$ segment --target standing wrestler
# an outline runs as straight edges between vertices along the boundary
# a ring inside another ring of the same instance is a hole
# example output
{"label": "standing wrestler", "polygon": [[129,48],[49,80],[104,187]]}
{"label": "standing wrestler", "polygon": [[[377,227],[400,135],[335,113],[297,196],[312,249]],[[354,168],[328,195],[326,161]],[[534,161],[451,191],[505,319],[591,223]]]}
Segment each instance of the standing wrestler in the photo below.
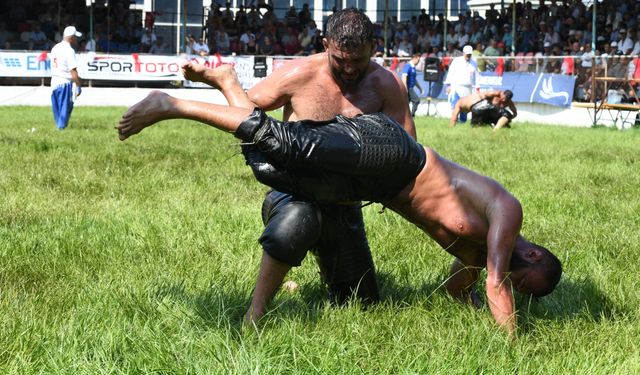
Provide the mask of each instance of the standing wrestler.
{"label": "standing wrestler", "polygon": [[506,126],[508,127],[511,120],[517,116],[517,110],[512,100],[513,94],[510,90],[490,90],[482,92],[477,92],[462,98],[457,103],[453,110],[450,122],[450,127],[454,127],[459,113],[466,113],[471,112],[472,116],[471,125],[477,125],[490,124],[496,130]]}
{"label": "standing wrestler", "polygon": [[[355,9],[344,9],[333,14],[327,24],[326,36],[323,40],[325,52],[292,61],[277,70],[249,90],[248,97],[237,87],[224,93],[230,105],[245,108],[259,107],[267,111],[284,107],[284,120],[291,121],[306,119],[322,121],[331,119],[338,114],[351,117],[365,113],[383,112],[402,125],[409,134],[415,138],[415,128],[409,109],[406,88],[396,76],[371,60],[374,48],[374,32],[372,23],[362,11]],[[245,317],[247,322],[256,322],[265,312],[266,305],[276,294],[286,274],[292,267],[300,265],[308,250],[313,250],[319,265],[322,279],[328,286],[331,298],[341,303],[353,294],[366,303],[380,300],[373,262],[367,241],[359,202],[321,205],[296,196],[273,190],[267,193],[262,212],[265,229],[259,240],[263,248],[263,255],[251,305]],[[184,67],[185,78],[215,86],[214,71],[192,63]],[[157,121],[161,120],[162,113],[148,114]],[[181,101],[177,100],[173,105],[180,105]]]}

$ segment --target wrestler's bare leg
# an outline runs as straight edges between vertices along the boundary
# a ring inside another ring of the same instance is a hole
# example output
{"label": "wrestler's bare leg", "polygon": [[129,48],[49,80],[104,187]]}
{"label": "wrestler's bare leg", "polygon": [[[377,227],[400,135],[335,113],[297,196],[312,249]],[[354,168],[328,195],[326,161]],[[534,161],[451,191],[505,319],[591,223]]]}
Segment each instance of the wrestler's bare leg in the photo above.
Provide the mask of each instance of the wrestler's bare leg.
{"label": "wrestler's bare leg", "polygon": [[500,129],[506,126],[509,122],[510,121],[508,117],[504,116],[503,116],[497,121],[496,125],[493,130],[495,131]]}
{"label": "wrestler's bare leg", "polygon": [[224,64],[218,67],[211,69],[203,66],[194,62],[190,62],[181,66],[183,74],[185,78],[192,81],[205,83],[220,90],[227,100],[230,106],[252,109],[256,106],[250,101],[246,93],[242,88],[238,79],[236,72],[231,64]]}
{"label": "wrestler's bare leg", "polygon": [[145,128],[163,120],[180,118],[198,121],[227,132],[234,132],[242,121],[252,113],[252,109],[233,107],[188,100],[179,100],[159,91],[152,91],[147,97],[127,110],[116,127],[118,131],[120,140],[124,140],[131,136],[140,132]]}

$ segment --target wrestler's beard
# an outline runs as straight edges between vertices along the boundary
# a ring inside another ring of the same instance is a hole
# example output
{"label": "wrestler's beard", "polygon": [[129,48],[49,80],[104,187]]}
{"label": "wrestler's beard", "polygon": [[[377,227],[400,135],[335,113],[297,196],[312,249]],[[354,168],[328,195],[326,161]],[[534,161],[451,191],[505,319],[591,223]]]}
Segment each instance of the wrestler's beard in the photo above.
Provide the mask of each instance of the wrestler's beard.
{"label": "wrestler's beard", "polygon": [[340,83],[346,86],[355,86],[359,84],[363,79],[365,75],[365,73],[363,72],[357,75],[355,78],[351,79],[346,79],[341,72],[336,69],[335,70],[332,66],[331,71],[334,78],[335,79]]}

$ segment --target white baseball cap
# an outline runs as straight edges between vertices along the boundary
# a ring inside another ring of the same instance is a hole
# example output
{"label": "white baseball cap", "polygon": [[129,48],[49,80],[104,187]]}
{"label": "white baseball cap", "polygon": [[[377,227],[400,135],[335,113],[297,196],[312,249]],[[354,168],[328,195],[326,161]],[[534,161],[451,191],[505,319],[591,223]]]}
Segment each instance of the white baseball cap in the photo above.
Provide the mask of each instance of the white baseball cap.
{"label": "white baseball cap", "polygon": [[469,55],[473,53],[473,49],[472,46],[468,45],[465,45],[463,48],[463,54],[468,55]]}
{"label": "white baseball cap", "polygon": [[80,37],[83,35],[82,33],[78,32],[74,26],[68,26],[64,29],[63,33],[63,37],[67,37],[71,36]]}

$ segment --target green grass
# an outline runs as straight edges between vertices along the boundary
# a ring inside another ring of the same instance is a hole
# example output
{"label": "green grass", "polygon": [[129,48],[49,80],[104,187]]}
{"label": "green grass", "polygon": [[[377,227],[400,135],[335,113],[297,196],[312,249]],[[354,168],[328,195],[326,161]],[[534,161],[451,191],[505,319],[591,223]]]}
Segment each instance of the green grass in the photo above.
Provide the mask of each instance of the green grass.
{"label": "green grass", "polygon": [[538,301],[519,300],[519,338],[512,343],[495,325],[487,309],[476,311],[446,298],[442,285],[452,258],[419,231],[389,211],[379,214],[379,204],[364,208],[368,235],[378,270],[383,302],[364,312],[356,303],[339,308],[328,305],[312,256],[288,276],[301,286],[293,293],[280,293],[258,330],[243,328],[240,321],[247,306],[261,253],[257,240],[262,227],[259,215],[264,187],[255,182],[239,154],[235,138],[185,120],[163,123],[126,142],[118,142],[113,127],[124,108],[76,108],[68,130],[56,132],[49,108],[0,106],[0,374],[62,373],[263,374],[414,374],[640,374],[640,302],[638,265],[640,261],[640,132],[636,130],[580,129],[523,124],[499,133],[463,126],[450,130],[445,119],[418,118],[418,138],[448,158],[498,180],[521,200],[525,211],[524,236],[549,248],[562,259],[566,271],[555,293]]}

